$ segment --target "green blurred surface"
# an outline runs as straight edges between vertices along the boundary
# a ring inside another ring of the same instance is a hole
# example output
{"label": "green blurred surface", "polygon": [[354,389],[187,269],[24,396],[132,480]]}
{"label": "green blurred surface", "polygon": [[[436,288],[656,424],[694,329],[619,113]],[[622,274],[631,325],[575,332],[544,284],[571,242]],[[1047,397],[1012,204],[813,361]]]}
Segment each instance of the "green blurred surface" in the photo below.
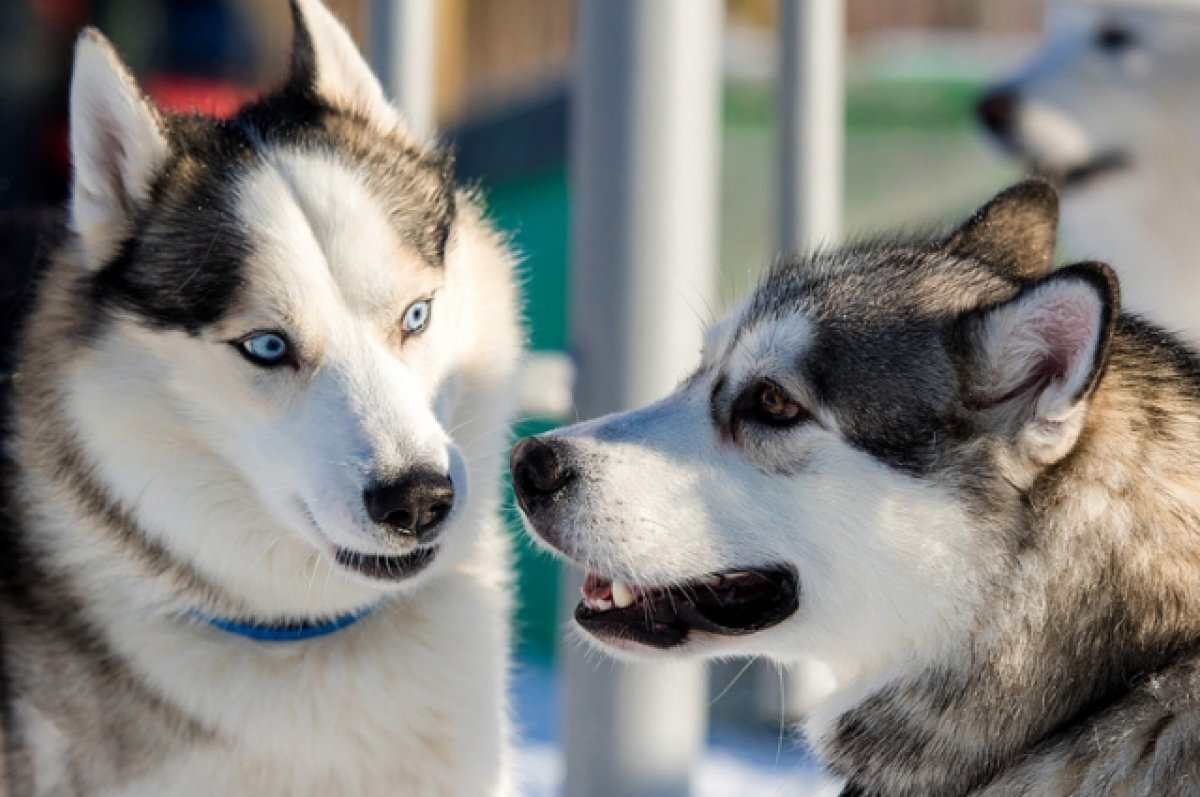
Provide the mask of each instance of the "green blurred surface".
{"label": "green blurred surface", "polygon": [[489,217],[511,236],[510,241],[520,258],[520,270],[531,347],[536,350],[563,350],[567,343],[567,276],[569,207],[565,165],[487,188],[486,195]]}
{"label": "green blurred surface", "polygon": [[[511,243],[521,258],[520,272],[530,346],[535,350],[564,350],[567,344],[567,315],[568,199],[565,169],[561,167],[489,187],[486,194],[489,217],[511,236]],[[506,481],[505,502],[509,527],[515,539],[512,546],[517,573],[517,604],[515,627],[518,644],[525,652],[551,656],[555,645],[558,566],[550,555],[536,548],[523,531]],[[543,419],[523,419],[514,426],[514,439],[549,430],[557,424]]]}

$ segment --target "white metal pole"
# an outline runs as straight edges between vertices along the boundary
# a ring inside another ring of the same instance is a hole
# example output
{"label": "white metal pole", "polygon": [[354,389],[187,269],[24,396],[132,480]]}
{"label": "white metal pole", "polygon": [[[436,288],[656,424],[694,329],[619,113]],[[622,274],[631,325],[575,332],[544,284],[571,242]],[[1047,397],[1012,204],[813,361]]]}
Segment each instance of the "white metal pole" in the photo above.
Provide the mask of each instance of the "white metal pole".
{"label": "white metal pole", "polygon": [[[779,182],[778,187],[778,246],[781,253],[800,254],[838,242],[842,234],[844,141],[844,92],[843,59],[846,22],[844,0],[779,0],[779,72],[777,85]],[[813,665],[796,665],[781,675],[768,665],[759,668],[763,713],[774,720],[801,718],[815,696],[828,687],[830,674]]]}
{"label": "white metal pole", "polygon": [[409,128],[420,137],[430,137],[436,130],[434,67],[437,0],[370,0],[370,50],[372,65],[387,94],[399,107]]}
{"label": "white metal pole", "polygon": [[[666,394],[698,359],[702,321],[714,295],[720,98],[720,44],[723,9],[722,0],[580,0],[571,140],[572,241],[571,336],[578,367],[576,405],[581,416],[590,417],[638,405]],[[690,792],[690,774],[703,745],[706,722],[706,673],[702,664],[624,664],[584,651],[577,640],[565,639],[561,646],[566,764],[565,797],[682,797]],[[565,570],[562,605],[569,612],[578,601],[579,574]]]}
{"label": "white metal pole", "polygon": [[842,224],[844,142],[844,102],[843,57],[845,30],[844,0],[781,0],[779,7],[780,70],[777,95],[779,119],[779,243],[783,252],[802,252],[839,241]]}

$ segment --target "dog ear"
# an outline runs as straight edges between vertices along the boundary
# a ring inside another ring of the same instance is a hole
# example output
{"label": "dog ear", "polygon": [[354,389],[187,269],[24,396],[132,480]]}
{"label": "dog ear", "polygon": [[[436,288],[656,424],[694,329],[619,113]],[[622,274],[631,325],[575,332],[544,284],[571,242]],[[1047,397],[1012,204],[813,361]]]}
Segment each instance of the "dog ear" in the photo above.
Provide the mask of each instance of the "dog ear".
{"label": "dog ear", "polygon": [[70,145],[74,169],[72,190],[71,223],[82,244],[86,262],[91,269],[105,265],[129,231],[137,208],[148,201],[155,177],[171,153],[163,121],[153,104],[146,98],[110,43],[98,31],[88,28],[80,36],[76,45],[70,93]]}
{"label": "dog ear", "polygon": [[1051,184],[1042,179],[1028,179],[1001,192],[975,212],[964,224],[943,242],[943,251],[956,256],[981,260],[1018,279],[1031,279],[1041,277],[1049,272],[1056,244],[1059,209],[1057,192]]}
{"label": "dog ear", "polygon": [[1029,458],[1044,465],[1052,463],[1069,453],[1082,429],[1087,405],[1104,369],[1118,312],[1119,292],[1117,278],[1108,266],[1098,263],[1082,263],[1065,267],[1024,288],[1016,297],[1004,303],[959,318],[958,340],[966,347],[965,407],[984,425],[1013,439]]}
{"label": "dog ear", "polygon": [[290,86],[306,94],[318,97],[332,106],[357,112],[385,132],[393,132],[403,126],[399,114],[386,98],[381,86],[345,28],[320,0],[290,0],[294,29]]}

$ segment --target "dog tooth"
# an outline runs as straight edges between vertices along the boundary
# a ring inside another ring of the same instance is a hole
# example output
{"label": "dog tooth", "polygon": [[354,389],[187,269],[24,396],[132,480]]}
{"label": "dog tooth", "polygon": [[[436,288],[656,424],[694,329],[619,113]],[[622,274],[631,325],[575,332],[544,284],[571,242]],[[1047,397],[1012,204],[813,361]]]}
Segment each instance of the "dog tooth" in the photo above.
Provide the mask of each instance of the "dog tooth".
{"label": "dog tooth", "polygon": [[618,608],[625,608],[631,605],[635,602],[635,597],[634,593],[630,587],[620,580],[614,580],[612,583],[612,600],[614,605]]}
{"label": "dog tooth", "polygon": [[583,602],[586,607],[591,610],[597,612],[602,612],[607,611],[613,608],[613,604],[610,600],[602,598],[585,598]]}

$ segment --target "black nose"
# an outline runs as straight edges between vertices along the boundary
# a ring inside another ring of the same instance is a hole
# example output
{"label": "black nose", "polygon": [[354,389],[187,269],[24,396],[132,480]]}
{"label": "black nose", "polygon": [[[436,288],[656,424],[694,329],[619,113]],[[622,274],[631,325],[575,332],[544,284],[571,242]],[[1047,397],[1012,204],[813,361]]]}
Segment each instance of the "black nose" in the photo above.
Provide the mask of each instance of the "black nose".
{"label": "black nose", "polygon": [[431,471],[413,471],[405,474],[394,482],[375,485],[364,491],[364,500],[369,515],[375,522],[387,526],[396,533],[408,536],[415,536],[421,543],[430,540],[452,509],[455,494],[452,481],[445,475]]}
{"label": "black nose", "polygon": [[511,452],[510,463],[515,494],[522,508],[528,512],[547,501],[574,479],[574,472],[568,467],[563,444],[552,439],[531,437],[520,440]]}
{"label": "black nose", "polygon": [[1017,94],[1013,91],[1004,87],[987,92],[978,103],[976,108],[979,118],[992,133],[1003,139],[1011,135],[1013,128],[1017,103]]}

